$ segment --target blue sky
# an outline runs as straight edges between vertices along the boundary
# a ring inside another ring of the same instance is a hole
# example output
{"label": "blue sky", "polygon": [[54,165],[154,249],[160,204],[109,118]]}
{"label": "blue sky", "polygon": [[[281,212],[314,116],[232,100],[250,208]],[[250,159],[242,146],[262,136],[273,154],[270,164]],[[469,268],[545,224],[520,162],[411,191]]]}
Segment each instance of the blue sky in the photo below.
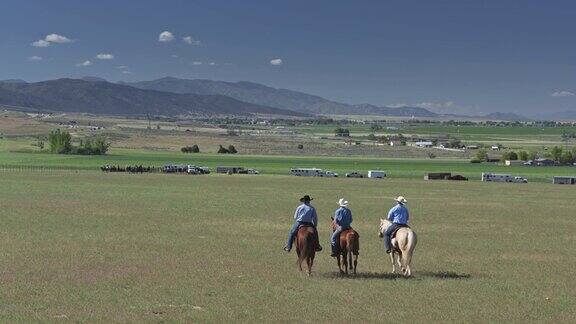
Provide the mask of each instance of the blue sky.
{"label": "blue sky", "polygon": [[[220,0],[200,1],[49,1],[3,0],[0,6],[0,79],[18,78],[33,81],[65,77],[98,76],[113,81],[149,80],[166,76],[234,81],[247,80],[272,86],[298,90],[349,103],[370,103],[380,105],[417,105],[439,111],[478,113],[501,111],[531,115],[553,111],[576,111],[576,1],[468,1],[464,0],[446,1],[280,1]],[[97,59],[97,54],[111,54],[113,59]],[[174,40],[168,35],[159,42],[159,35],[165,31],[170,32]]]}

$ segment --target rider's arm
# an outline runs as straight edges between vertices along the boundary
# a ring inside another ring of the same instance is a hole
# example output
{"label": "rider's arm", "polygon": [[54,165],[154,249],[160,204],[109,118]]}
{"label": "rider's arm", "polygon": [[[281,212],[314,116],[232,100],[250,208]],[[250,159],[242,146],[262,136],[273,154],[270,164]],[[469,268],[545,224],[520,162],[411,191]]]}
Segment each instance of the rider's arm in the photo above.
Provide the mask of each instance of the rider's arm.
{"label": "rider's arm", "polygon": [[316,227],[318,222],[317,215],[315,208],[311,211],[313,211],[312,218],[312,222],[314,226],[315,227]]}
{"label": "rider's arm", "polygon": [[300,212],[300,207],[297,207],[295,211],[294,216],[293,218],[296,219],[298,218],[299,210]]}
{"label": "rider's arm", "polygon": [[388,219],[389,221],[393,221],[394,216],[394,212],[396,208],[397,207],[392,207],[394,208],[391,208],[388,214],[387,220]]}

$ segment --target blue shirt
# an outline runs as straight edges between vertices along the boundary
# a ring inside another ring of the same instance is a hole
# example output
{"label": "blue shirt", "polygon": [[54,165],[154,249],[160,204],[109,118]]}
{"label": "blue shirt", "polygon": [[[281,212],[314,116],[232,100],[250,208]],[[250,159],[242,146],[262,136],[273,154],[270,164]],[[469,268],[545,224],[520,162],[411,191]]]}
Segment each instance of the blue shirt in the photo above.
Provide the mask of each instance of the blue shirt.
{"label": "blue shirt", "polygon": [[348,228],[351,224],[353,219],[352,218],[352,214],[349,208],[341,207],[336,210],[336,211],[334,215],[334,221],[340,226],[344,228]]}
{"label": "blue shirt", "polygon": [[408,210],[405,205],[401,204],[397,204],[397,205],[390,209],[389,213],[388,214],[388,220],[394,223],[407,225],[408,223],[409,218],[409,214]]}
{"label": "blue shirt", "polygon": [[315,208],[309,204],[305,203],[304,203],[297,207],[297,208],[294,215],[294,218],[296,222],[305,222],[312,223],[315,227],[317,224],[317,216]]}

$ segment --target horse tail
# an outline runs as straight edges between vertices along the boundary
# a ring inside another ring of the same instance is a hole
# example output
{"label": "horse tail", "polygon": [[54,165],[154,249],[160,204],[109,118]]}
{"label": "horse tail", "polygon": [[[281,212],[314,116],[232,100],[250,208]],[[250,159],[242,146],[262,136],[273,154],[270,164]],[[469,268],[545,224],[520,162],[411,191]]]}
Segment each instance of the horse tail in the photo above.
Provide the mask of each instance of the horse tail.
{"label": "horse tail", "polygon": [[415,233],[411,230],[409,230],[407,234],[407,238],[406,251],[405,255],[403,254],[402,256],[404,267],[410,266],[411,262],[412,255],[415,248],[415,246],[417,242],[417,238]]}
{"label": "horse tail", "polygon": [[347,252],[348,264],[349,269],[352,270],[353,268],[353,249],[352,244],[354,243],[350,240],[348,240],[347,245],[347,249],[346,247]]}

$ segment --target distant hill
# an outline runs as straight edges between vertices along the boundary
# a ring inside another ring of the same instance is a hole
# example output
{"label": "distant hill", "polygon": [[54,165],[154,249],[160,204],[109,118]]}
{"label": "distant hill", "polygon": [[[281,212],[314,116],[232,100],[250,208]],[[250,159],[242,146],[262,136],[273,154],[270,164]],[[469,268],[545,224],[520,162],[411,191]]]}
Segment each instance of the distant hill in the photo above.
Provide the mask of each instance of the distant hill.
{"label": "distant hill", "polygon": [[492,120],[511,121],[531,121],[531,119],[521,115],[513,113],[494,112],[483,116],[484,119]]}
{"label": "distant hill", "polygon": [[6,80],[0,80],[0,83],[19,84],[23,84],[27,83],[26,81],[19,79],[8,79]]}
{"label": "distant hill", "polygon": [[236,82],[229,82],[198,79],[190,80],[167,77],[158,80],[129,83],[123,83],[137,88],[185,94],[216,95],[225,95],[246,102],[311,114],[359,115],[405,116],[428,117],[434,117],[439,115],[423,108],[413,107],[388,108],[367,104],[352,105],[333,101],[317,96],[292,90],[272,88],[261,84],[246,81]]}
{"label": "distant hill", "polygon": [[80,112],[85,113],[119,115],[143,115],[147,114],[169,116],[248,115],[257,114],[293,116],[307,116],[302,113],[244,102],[222,95],[208,95],[180,94],[150,90],[145,90],[99,80],[87,81],[76,79],[59,79],[34,83],[0,83],[0,105],[5,105],[35,109],[41,111]]}

